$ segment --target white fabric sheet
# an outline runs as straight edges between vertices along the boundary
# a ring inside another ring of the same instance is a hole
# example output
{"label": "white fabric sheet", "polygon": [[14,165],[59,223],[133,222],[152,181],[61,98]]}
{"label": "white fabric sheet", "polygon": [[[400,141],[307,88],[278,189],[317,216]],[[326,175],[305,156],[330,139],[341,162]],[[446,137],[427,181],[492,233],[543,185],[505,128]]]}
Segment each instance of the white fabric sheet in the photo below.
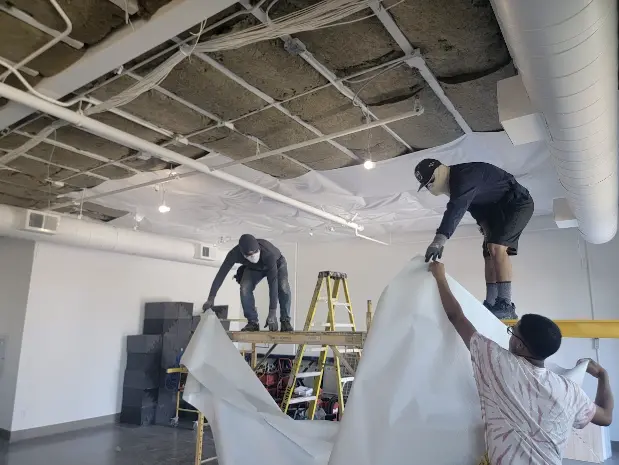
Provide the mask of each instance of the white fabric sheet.
{"label": "white fabric sheet", "polygon": [[[242,165],[225,168],[226,172],[348,219],[356,215],[355,221],[364,226],[366,234],[377,236],[397,235],[437,228],[447,200],[446,196],[435,197],[425,191],[417,192],[418,185],[412,172],[418,160],[428,157],[437,158],[447,164],[475,161],[485,161],[501,167],[512,173],[531,191],[536,203],[536,214],[547,214],[552,212],[552,199],[563,195],[544,143],[533,143],[514,147],[505,133],[472,133],[442,146],[379,162],[374,170],[368,171],[360,165],[322,172],[314,171],[294,179],[279,180]],[[206,175],[201,174],[166,184],[166,202],[172,210],[164,215],[157,211],[162,197],[152,186],[100,199],[95,202],[111,207],[139,214],[145,218],[139,226],[142,230],[208,242],[228,236],[235,241],[242,233],[251,233],[266,238],[282,238],[286,240],[309,240],[309,231],[313,232],[312,241],[322,238],[351,237],[353,231],[336,225],[333,233],[324,220]],[[167,176],[168,171],[156,173],[144,173],[125,179],[105,182],[89,191],[93,193],[106,192]],[[132,227],[136,224],[130,215],[111,222],[116,225]],[[224,157],[205,160],[209,167],[214,168],[230,160]],[[176,171],[182,173],[188,170],[180,166]],[[473,222],[467,215],[463,222]]]}
{"label": "white fabric sheet", "polygon": [[[343,420],[340,424],[324,421],[294,421],[282,413],[227,336],[214,314],[208,312],[201,322],[182,360],[190,374],[184,398],[205,413],[212,426],[220,465],[284,465],[293,464],[356,465],[475,465],[484,451],[483,429],[479,403],[468,350],[446,318],[441,305],[436,284],[421,257],[416,257],[392,281],[381,295]],[[478,301],[450,277],[451,288],[467,316],[481,333],[507,348],[508,338],[505,325],[492,316]],[[583,364],[575,369],[563,372],[580,383],[587,367]]]}

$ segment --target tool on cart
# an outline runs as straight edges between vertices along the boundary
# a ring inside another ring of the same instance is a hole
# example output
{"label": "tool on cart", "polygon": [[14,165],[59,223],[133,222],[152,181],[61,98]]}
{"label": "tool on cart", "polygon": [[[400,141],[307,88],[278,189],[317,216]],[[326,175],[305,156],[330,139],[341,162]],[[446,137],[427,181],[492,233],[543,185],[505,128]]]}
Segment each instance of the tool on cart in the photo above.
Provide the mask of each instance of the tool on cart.
{"label": "tool on cart", "polygon": [[[323,345],[318,349],[320,353],[315,371],[300,372],[300,370],[307,344],[303,343],[299,345],[281,404],[282,410],[287,413],[290,405],[308,402],[306,414],[307,419],[314,419],[317,407],[329,349],[333,350],[340,414],[344,412],[344,385],[354,380],[354,365],[358,362],[361,352],[359,348],[348,351],[343,348],[344,354],[335,346]],[[335,328],[350,328],[350,331],[356,332],[356,327],[347,280],[347,275],[341,272],[323,271],[319,273],[317,282],[303,330],[307,332],[317,326],[327,332],[338,330]],[[293,397],[298,381],[306,378],[314,378],[312,395]],[[316,325],[314,321],[319,302],[327,302],[327,321]],[[348,322],[336,322],[336,308],[345,307]],[[342,376],[340,360],[346,369],[346,377]],[[341,291],[342,289],[345,301],[337,301]],[[326,296],[322,296],[322,288],[326,288]],[[350,354],[353,358],[348,358]]]}

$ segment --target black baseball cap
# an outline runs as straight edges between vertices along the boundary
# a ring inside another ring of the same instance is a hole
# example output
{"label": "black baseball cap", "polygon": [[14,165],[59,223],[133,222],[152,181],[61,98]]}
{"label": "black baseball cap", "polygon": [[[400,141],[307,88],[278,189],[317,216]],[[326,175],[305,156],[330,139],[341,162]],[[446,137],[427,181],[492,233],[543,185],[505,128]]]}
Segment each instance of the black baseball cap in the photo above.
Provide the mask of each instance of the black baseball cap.
{"label": "black baseball cap", "polygon": [[245,257],[259,250],[259,244],[256,238],[249,234],[245,234],[240,237],[239,242],[239,247],[241,252]]}
{"label": "black baseball cap", "polygon": [[435,159],[424,159],[418,163],[415,169],[415,176],[418,181],[420,185],[418,192],[423,188],[431,181],[435,171],[437,167],[441,165],[441,162]]}

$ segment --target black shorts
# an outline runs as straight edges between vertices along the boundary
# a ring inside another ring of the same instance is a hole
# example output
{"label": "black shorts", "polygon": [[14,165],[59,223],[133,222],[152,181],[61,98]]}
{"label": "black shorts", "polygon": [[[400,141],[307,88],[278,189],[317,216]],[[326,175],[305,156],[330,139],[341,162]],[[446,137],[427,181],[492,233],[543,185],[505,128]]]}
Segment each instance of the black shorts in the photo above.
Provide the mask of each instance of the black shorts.
{"label": "black shorts", "polygon": [[533,215],[534,209],[534,203],[532,197],[527,193],[525,194],[517,194],[508,196],[505,200],[485,209],[483,215],[478,215],[477,221],[481,228],[484,235],[484,241],[482,245],[483,254],[486,258],[490,256],[488,244],[495,244],[507,247],[508,255],[517,255],[519,238]]}

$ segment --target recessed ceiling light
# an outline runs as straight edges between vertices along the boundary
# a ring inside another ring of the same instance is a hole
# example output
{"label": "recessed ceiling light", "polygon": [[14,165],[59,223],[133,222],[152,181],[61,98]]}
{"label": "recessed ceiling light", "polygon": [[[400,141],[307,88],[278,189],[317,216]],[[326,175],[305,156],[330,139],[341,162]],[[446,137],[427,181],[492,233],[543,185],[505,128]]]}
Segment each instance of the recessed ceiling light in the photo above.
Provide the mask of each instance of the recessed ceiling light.
{"label": "recessed ceiling light", "polygon": [[165,202],[161,204],[158,209],[160,213],[166,213],[170,211],[171,210],[170,207],[165,204]]}
{"label": "recessed ceiling light", "polygon": [[375,168],[376,164],[374,161],[370,160],[366,160],[363,164],[364,168],[368,170]]}

